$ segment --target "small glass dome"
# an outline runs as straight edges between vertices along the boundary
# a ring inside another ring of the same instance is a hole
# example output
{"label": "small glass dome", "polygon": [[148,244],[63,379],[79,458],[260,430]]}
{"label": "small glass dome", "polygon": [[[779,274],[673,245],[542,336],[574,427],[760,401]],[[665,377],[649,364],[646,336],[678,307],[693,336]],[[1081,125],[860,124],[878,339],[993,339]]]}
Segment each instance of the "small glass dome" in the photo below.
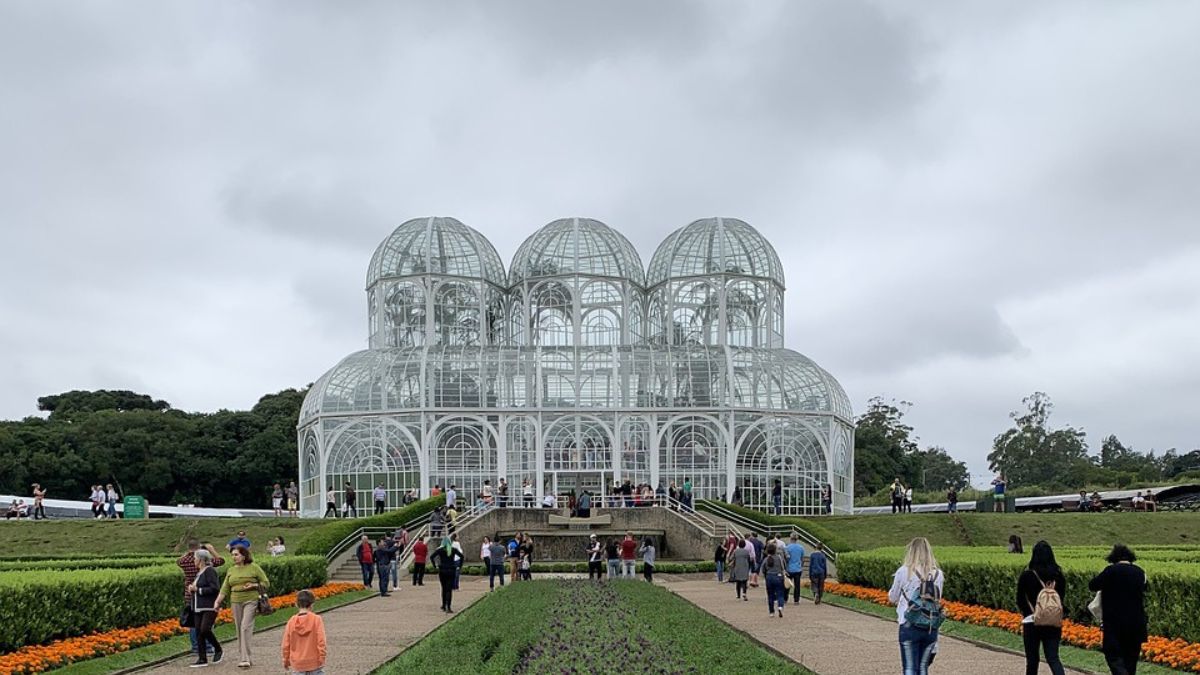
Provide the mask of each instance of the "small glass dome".
{"label": "small glass dome", "polygon": [[370,262],[366,283],[368,290],[381,279],[414,275],[435,274],[481,279],[501,287],[506,287],[506,276],[502,261],[491,243],[476,230],[451,217],[428,217],[409,220],[397,227],[377,248]]}
{"label": "small glass dome", "polygon": [[717,274],[729,274],[769,279],[784,287],[784,275],[782,265],[774,248],[758,231],[744,221],[732,218],[708,218],[699,220],[670,234],[660,245],[652,257],[647,277],[648,286],[653,286],[669,279],[703,276]]}
{"label": "small glass dome", "polygon": [[598,220],[583,218],[558,219],[546,225],[525,240],[514,256],[510,272],[511,285],[516,285],[527,279],[563,275],[579,275],[628,279],[639,287],[645,285],[645,273],[639,254],[629,241],[621,234]]}

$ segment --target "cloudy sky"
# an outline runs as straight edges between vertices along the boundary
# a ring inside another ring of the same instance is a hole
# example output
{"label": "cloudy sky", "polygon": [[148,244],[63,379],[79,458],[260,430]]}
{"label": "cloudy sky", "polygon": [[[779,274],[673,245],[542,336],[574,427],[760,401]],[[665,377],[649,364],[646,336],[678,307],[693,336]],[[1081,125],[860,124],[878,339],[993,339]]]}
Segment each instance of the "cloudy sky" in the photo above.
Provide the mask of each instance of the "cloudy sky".
{"label": "cloudy sky", "polygon": [[872,395],[914,401],[909,418],[925,444],[944,445],[982,478],[991,441],[1026,394],[1043,389],[1056,401],[1056,421],[1084,427],[1094,448],[1111,432],[1139,449],[1200,446],[1200,45],[1200,2],[871,3],[853,0],[725,2],[320,2],[193,3],[7,1],[0,10],[0,419],[33,414],[37,396],[71,389],[127,388],[151,393],[189,411],[248,407],[263,393],[306,384],[366,341],[364,274],[373,247],[397,224],[416,215],[454,215],[487,235],[507,261],[525,236],[557,216],[594,216],[624,232],[647,259],[663,236],[697,218],[716,215],[743,217],[775,242],[788,274],[787,343],[838,375],[860,411]]}

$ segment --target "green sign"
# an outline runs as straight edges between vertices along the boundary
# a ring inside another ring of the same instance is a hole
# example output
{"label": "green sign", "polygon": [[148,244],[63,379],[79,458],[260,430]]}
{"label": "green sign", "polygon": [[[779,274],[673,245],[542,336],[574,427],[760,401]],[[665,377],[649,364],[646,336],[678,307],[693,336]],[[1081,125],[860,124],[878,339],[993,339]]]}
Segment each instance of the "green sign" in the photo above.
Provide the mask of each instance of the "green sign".
{"label": "green sign", "polygon": [[147,504],[144,497],[134,495],[132,496],[128,495],[123,498],[124,518],[129,519],[143,519],[147,518]]}

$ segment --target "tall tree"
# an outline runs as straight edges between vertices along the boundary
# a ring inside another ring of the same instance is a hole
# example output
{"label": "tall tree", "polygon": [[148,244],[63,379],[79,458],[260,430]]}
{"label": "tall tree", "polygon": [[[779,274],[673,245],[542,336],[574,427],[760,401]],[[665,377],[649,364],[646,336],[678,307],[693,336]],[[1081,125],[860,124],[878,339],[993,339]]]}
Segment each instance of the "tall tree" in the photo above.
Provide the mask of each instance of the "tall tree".
{"label": "tall tree", "polygon": [[964,462],[954,460],[944,448],[935,446],[924,450],[915,452],[910,456],[912,461],[914,474],[914,482],[917,487],[924,490],[946,490],[950,488],[961,489],[965,488],[969,482],[969,472]]}
{"label": "tall tree", "polygon": [[903,422],[904,414],[912,404],[906,401],[888,402],[881,397],[874,397],[868,401],[867,410],[857,418],[855,436],[855,495],[862,496],[873,494],[891,483],[898,476],[908,484],[913,484],[913,467],[908,456],[919,450],[911,427]]}
{"label": "tall tree", "polygon": [[1010,413],[1015,426],[995,437],[993,450],[987,457],[991,470],[1003,473],[1011,486],[1038,484],[1044,486],[1077,487],[1092,466],[1087,456],[1087,447],[1084,431],[1070,427],[1054,430],[1049,429],[1049,420],[1053,405],[1048,395],[1042,392],[1037,392],[1023,399],[1026,410]]}

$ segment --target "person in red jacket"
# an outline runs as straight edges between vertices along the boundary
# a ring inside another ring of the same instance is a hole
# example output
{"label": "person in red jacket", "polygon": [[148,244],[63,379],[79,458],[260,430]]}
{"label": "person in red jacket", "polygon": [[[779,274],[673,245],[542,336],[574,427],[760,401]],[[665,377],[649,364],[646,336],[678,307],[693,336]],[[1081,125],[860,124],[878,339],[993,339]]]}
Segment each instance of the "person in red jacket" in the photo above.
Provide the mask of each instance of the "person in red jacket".
{"label": "person in red jacket", "polygon": [[423,580],[428,559],[428,547],[423,536],[418,536],[413,546],[413,554],[414,566],[412,578],[412,586],[423,586]]}
{"label": "person in red jacket", "polygon": [[323,672],[327,654],[326,636],[322,617],[310,611],[314,601],[314,594],[308,590],[300,590],[296,596],[296,602],[299,612],[288,620],[282,641],[282,656],[284,670],[289,673],[318,674]]}
{"label": "person in red jacket", "polygon": [[360,565],[362,573],[364,586],[370,588],[374,577],[374,551],[367,535],[363,535],[360,543],[356,549],[356,558]]}
{"label": "person in red jacket", "polygon": [[622,569],[622,577],[632,579],[635,573],[637,544],[633,537],[632,532],[627,532],[625,537],[620,546],[620,550]]}

